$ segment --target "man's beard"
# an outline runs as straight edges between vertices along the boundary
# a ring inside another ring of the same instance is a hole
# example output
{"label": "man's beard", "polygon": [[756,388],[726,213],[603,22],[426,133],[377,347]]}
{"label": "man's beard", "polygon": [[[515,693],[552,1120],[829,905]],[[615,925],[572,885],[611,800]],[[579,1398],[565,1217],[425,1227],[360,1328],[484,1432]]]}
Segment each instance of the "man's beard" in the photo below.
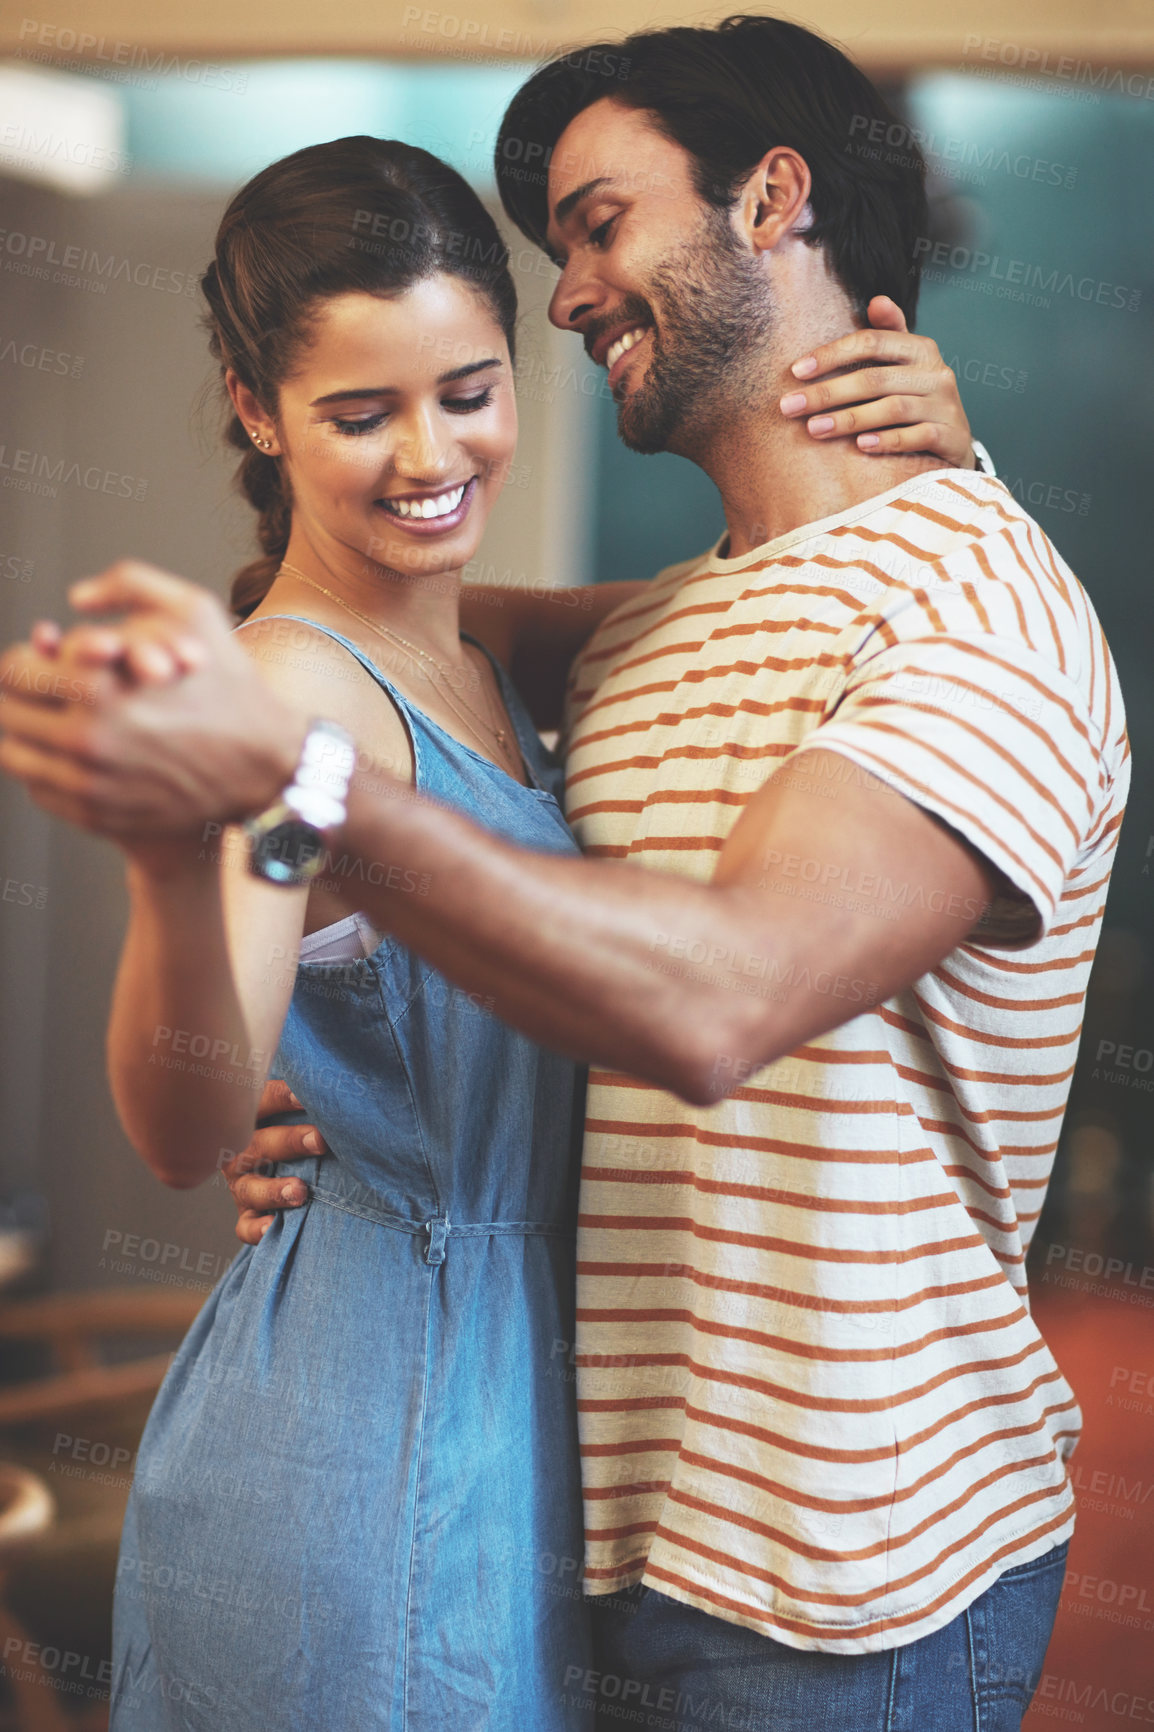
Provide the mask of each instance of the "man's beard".
{"label": "man's beard", "polygon": [[[721,416],[756,406],[764,383],[763,355],[774,324],[771,291],[755,259],[737,241],[727,211],[710,206],[698,230],[676,258],[652,273],[647,299],[662,322],[660,332],[652,326],[651,352],[642,382],[618,403],[618,430],[624,444],[644,455],[669,450],[695,457]],[[623,311],[648,324],[652,316],[644,298],[628,296]]]}

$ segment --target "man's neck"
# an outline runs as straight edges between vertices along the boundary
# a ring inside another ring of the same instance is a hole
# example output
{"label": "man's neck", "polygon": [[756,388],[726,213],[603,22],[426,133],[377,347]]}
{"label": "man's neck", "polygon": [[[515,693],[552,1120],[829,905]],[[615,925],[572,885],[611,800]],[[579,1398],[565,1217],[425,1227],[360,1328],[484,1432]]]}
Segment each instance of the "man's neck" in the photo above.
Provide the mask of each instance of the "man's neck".
{"label": "man's neck", "polygon": [[728,534],[724,553],[734,559],[809,524],[835,516],[922,474],[948,467],[935,457],[870,458],[852,446],[819,445],[802,427],[786,425],[781,431],[753,426],[734,430],[734,437],[715,443],[716,460],[703,465],[721,492]]}
{"label": "man's neck", "polygon": [[[934,456],[872,457],[858,450],[851,437],[822,443],[807,431],[806,419],[787,420],[778,408],[780,398],[802,388],[789,369],[791,362],[846,332],[853,319],[842,291],[824,294],[811,276],[807,296],[790,296],[775,318],[773,338],[753,401],[726,409],[685,454],[702,467],[720,490],[728,531],[725,554],[735,558],[806,525],[846,511],[921,474],[947,467]],[[790,316],[789,303],[807,307],[804,316]]]}

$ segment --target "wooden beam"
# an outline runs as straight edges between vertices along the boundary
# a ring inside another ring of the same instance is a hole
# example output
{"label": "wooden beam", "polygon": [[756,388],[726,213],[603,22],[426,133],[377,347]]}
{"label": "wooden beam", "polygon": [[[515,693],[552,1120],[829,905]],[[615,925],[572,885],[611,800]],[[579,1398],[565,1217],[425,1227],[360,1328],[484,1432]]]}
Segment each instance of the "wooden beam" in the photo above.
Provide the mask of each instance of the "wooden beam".
{"label": "wooden beam", "polygon": [[[255,57],[342,55],[472,62],[485,59],[534,61],[581,43],[620,39],[631,30],[669,23],[713,23],[740,5],[705,6],[674,0],[655,10],[649,0],[443,0],[428,6],[413,0],[342,0],[341,6],[318,7],[313,0],[199,0],[195,7],[178,0],[76,0],[71,7],[53,8],[46,23],[37,7],[10,8],[0,27],[0,52],[63,69],[97,62],[113,76],[164,69],[156,55],[178,56],[177,72],[189,82],[212,82],[211,63]],[[1127,0],[1031,0],[969,0],[961,9],[951,0],[841,0],[807,0],[782,12],[838,41],[860,65],[880,75],[930,66],[1040,75],[1043,79],[1109,89],[1112,72],[1154,67],[1154,13]]]}

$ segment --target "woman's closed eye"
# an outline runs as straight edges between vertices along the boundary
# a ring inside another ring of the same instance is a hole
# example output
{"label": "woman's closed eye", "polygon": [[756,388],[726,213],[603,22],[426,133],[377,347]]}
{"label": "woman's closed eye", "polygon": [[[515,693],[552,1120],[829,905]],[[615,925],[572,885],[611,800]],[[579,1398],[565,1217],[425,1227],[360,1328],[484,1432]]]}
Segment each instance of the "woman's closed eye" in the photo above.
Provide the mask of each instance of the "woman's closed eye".
{"label": "woman's closed eye", "polygon": [[356,436],[375,430],[387,419],[384,411],[376,414],[356,420],[338,417],[334,417],[331,424],[337,432],[343,435]]}
{"label": "woman's closed eye", "polygon": [[443,400],[443,407],[453,413],[458,414],[472,413],[487,407],[493,399],[493,386],[488,386],[481,392],[462,397],[447,398]]}
{"label": "woman's closed eye", "polygon": [[[388,417],[388,411],[382,411],[361,418],[333,417],[331,424],[340,435],[356,437],[374,431],[382,425]],[[493,389],[490,385],[484,391],[464,397],[451,397],[442,400],[441,407],[452,414],[465,414],[474,413],[490,405],[493,398]]]}

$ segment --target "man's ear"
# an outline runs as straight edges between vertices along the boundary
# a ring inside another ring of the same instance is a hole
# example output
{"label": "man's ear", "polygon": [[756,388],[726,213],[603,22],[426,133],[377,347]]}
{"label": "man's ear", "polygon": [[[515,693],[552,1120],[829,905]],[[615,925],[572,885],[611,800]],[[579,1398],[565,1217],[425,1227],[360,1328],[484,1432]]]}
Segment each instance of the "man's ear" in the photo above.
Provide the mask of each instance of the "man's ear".
{"label": "man's ear", "polygon": [[772,249],[788,234],[810,227],[813,219],[810,198],[812,179],[808,166],[802,157],[790,147],[778,146],[767,152],[751,173],[740,194],[734,214],[735,225],[753,251],[758,254]]}

